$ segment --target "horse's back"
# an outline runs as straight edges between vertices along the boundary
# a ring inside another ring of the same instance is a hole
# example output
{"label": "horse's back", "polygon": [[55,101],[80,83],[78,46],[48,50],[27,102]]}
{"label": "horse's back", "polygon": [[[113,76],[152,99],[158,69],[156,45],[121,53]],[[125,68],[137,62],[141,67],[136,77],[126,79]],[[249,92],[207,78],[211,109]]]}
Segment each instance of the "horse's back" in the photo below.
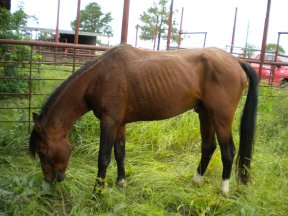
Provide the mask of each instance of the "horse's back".
{"label": "horse's back", "polygon": [[103,58],[101,68],[98,69],[102,71],[102,80],[101,84],[102,100],[106,107],[118,105],[120,112],[132,121],[139,120],[144,120],[165,119],[179,114],[193,108],[199,102],[205,100],[209,100],[213,97],[226,97],[223,92],[235,91],[235,87],[237,92],[233,97],[238,98],[242,89],[241,69],[236,59],[226,52],[213,48],[175,51],[155,52],[142,50],[128,46],[120,46],[107,53]]}

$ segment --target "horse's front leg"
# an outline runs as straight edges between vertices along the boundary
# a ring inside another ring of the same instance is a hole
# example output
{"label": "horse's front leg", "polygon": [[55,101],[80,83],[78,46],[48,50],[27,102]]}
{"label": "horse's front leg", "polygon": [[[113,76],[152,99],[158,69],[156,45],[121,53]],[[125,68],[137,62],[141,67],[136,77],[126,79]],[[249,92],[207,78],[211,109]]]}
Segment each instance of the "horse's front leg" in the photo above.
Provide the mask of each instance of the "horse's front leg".
{"label": "horse's front leg", "polygon": [[98,188],[102,189],[105,185],[106,171],[111,159],[111,154],[116,135],[119,127],[112,118],[108,116],[109,117],[103,117],[101,120],[100,127],[101,131],[100,140],[100,146],[98,160],[98,171],[96,183],[95,187],[95,191]]}
{"label": "horse's front leg", "polygon": [[115,160],[116,158],[118,172],[117,183],[120,187],[124,188],[127,186],[127,182],[126,180],[124,163],[125,155],[125,138],[126,134],[125,125],[123,125],[119,127],[116,138],[114,144],[114,148]]}

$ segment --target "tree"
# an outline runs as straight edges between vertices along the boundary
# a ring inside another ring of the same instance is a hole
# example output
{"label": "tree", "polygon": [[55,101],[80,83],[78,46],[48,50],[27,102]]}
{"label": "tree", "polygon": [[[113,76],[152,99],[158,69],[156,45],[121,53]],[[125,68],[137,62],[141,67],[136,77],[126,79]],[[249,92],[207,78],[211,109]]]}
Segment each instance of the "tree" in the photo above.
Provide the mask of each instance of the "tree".
{"label": "tree", "polygon": [[[276,52],[277,46],[277,44],[271,43],[270,43],[266,45],[266,51],[269,52]],[[279,54],[284,54],[285,52],[284,48],[283,47],[279,45]]]}
{"label": "tree", "polygon": [[[108,25],[113,19],[112,20],[111,14],[110,12],[105,14],[100,10],[102,10],[99,4],[98,4],[94,2],[89,4],[85,7],[85,9],[80,11],[80,21],[79,30],[88,32],[99,33],[110,35],[112,34],[112,27]],[[71,26],[74,31],[75,28],[75,24],[76,20],[75,20],[71,22]]]}
{"label": "tree", "polygon": [[[21,27],[25,26],[30,18],[36,19],[36,18],[25,13],[22,5],[20,5],[19,7],[18,5],[18,10],[13,13],[10,13],[10,11],[4,8],[0,8],[0,38],[5,39],[13,39],[17,40],[26,39],[27,36],[21,32]],[[23,52],[28,49],[24,46],[15,46],[12,50],[11,46],[4,45],[0,45],[0,60],[7,61],[19,61],[20,58],[25,58],[26,56],[22,54],[24,53]],[[30,56],[28,55],[27,54],[27,59]]]}
{"label": "tree", "polygon": [[[26,62],[30,61],[31,55],[31,49],[29,46],[17,45],[9,46],[11,45],[0,44],[0,78],[6,77],[10,78],[8,79],[0,79],[0,92],[7,93],[12,93],[10,92],[18,93],[22,93],[26,91],[28,87],[28,84],[26,80],[29,76],[28,73],[18,72],[18,66],[19,62]],[[4,8],[0,8],[0,38],[5,39],[12,39],[17,40],[26,39],[26,35],[22,33],[21,27],[25,26],[30,18],[36,19],[36,18],[25,13],[22,5],[18,6],[18,10],[11,14],[10,11]],[[33,52],[33,58],[37,58],[40,56]],[[0,99],[4,99],[1,95]],[[11,78],[16,78],[12,80]],[[25,67],[25,63],[24,66],[21,67]]]}
{"label": "tree", "polygon": [[40,32],[38,35],[38,37],[37,37],[39,41],[55,41],[55,39],[51,34],[51,33],[44,32]]}
{"label": "tree", "polygon": [[0,8],[0,38],[5,39],[5,38],[10,39],[23,39],[24,35],[22,34],[21,33],[21,27],[25,26],[30,18],[36,19],[36,18],[25,13],[22,5],[20,5],[18,9],[18,10],[11,14],[10,11],[4,8]]}
{"label": "tree", "polygon": [[248,43],[246,46],[246,48],[242,48],[243,52],[243,56],[244,56],[244,52],[246,52],[246,56],[249,58],[250,58],[254,55],[254,51],[255,51],[257,47],[255,45],[251,44]]}
{"label": "tree", "polygon": [[[157,50],[161,49],[160,48],[160,42],[161,38],[163,39],[167,39],[168,27],[168,22],[169,18],[170,8],[167,4],[168,0],[159,0],[158,4],[154,2],[152,7],[150,7],[147,11],[147,12],[144,11],[140,16],[140,20],[142,21],[143,25],[140,26],[141,30],[140,39],[145,40],[149,40],[153,41],[155,32],[157,16],[158,16],[158,36],[157,34],[158,41]],[[171,36],[171,40],[176,42],[178,38],[178,34],[176,26],[175,19],[173,22]]]}

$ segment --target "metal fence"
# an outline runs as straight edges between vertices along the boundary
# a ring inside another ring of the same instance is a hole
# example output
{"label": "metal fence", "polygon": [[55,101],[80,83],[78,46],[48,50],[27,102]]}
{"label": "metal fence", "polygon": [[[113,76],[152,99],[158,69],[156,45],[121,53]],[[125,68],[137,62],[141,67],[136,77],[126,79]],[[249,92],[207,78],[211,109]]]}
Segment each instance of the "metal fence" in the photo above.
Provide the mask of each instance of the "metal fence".
{"label": "metal fence", "polygon": [[16,41],[0,39],[0,124],[9,124],[14,123],[27,125],[29,132],[31,127],[31,113],[41,108],[43,102],[60,83],[88,61],[90,61],[103,52],[109,49],[109,47],[105,47],[56,43],[29,41]]}
{"label": "metal fence", "polygon": [[[0,124],[24,124],[30,132],[32,117],[32,112],[39,110],[46,99],[57,86],[65,79],[87,62],[95,58],[96,56],[109,49],[109,47],[105,47],[56,43],[29,41],[16,41],[0,39]],[[260,96],[274,96],[278,88],[275,88],[267,82],[266,84],[262,84],[260,90]],[[274,62],[264,62],[273,66],[280,64]],[[257,60],[245,59],[245,61],[259,63]]]}

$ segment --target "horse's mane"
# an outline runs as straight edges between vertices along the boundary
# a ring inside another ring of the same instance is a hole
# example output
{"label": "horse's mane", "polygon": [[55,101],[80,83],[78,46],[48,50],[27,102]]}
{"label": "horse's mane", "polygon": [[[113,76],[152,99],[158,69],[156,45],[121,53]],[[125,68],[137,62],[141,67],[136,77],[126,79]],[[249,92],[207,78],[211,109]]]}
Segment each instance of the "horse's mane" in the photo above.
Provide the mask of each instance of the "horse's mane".
{"label": "horse's mane", "polygon": [[[44,117],[47,112],[49,108],[58,97],[61,93],[71,82],[72,81],[78,78],[82,73],[84,71],[90,67],[94,64],[99,61],[99,57],[97,57],[97,58],[87,63],[82,67],[79,69],[63,82],[51,95],[47,100],[43,106],[40,113],[39,120],[40,120]],[[38,134],[35,129],[33,129],[30,136],[29,145],[29,151],[33,157],[34,156],[35,156],[37,148],[37,139],[39,139],[40,138]]]}
{"label": "horse's mane", "polygon": [[39,139],[39,136],[35,130],[36,129],[33,129],[30,136],[29,143],[29,150],[30,154],[34,157],[36,153],[37,147],[37,139]]}
{"label": "horse's mane", "polygon": [[49,108],[58,97],[61,93],[71,82],[79,77],[82,73],[83,72],[96,63],[105,56],[109,55],[110,54],[115,50],[124,45],[119,45],[121,46],[116,46],[99,56],[95,59],[87,63],[79,69],[72,75],[63,82],[49,97],[44,105],[41,110],[40,116],[40,120],[44,117],[47,112]]}
{"label": "horse's mane", "polygon": [[47,112],[49,108],[58,97],[61,93],[72,81],[76,79],[87,69],[99,61],[99,57],[97,57],[97,58],[87,63],[79,69],[64,81],[49,97],[43,106],[41,110],[40,117],[39,119],[42,119],[45,115]]}
{"label": "horse's mane", "polygon": [[[45,116],[49,109],[52,105],[59,97],[65,88],[72,82],[79,77],[85,71],[93,65],[100,61],[100,59],[101,59],[106,56],[109,55],[115,50],[116,50],[123,45],[121,45],[115,47],[111,49],[99,56],[95,59],[87,63],[79,69],[63,82],[49,97],[43,106],[40,113],[39,117],[39,121],[43,120]],[[37,145],[38,141],[36,140],[40,139],[40,137],[35,129],[33,129],[30,136],[29,145],[29,150],[31,154],[31,155],[35,156],[35,155],[37,151]]]}

